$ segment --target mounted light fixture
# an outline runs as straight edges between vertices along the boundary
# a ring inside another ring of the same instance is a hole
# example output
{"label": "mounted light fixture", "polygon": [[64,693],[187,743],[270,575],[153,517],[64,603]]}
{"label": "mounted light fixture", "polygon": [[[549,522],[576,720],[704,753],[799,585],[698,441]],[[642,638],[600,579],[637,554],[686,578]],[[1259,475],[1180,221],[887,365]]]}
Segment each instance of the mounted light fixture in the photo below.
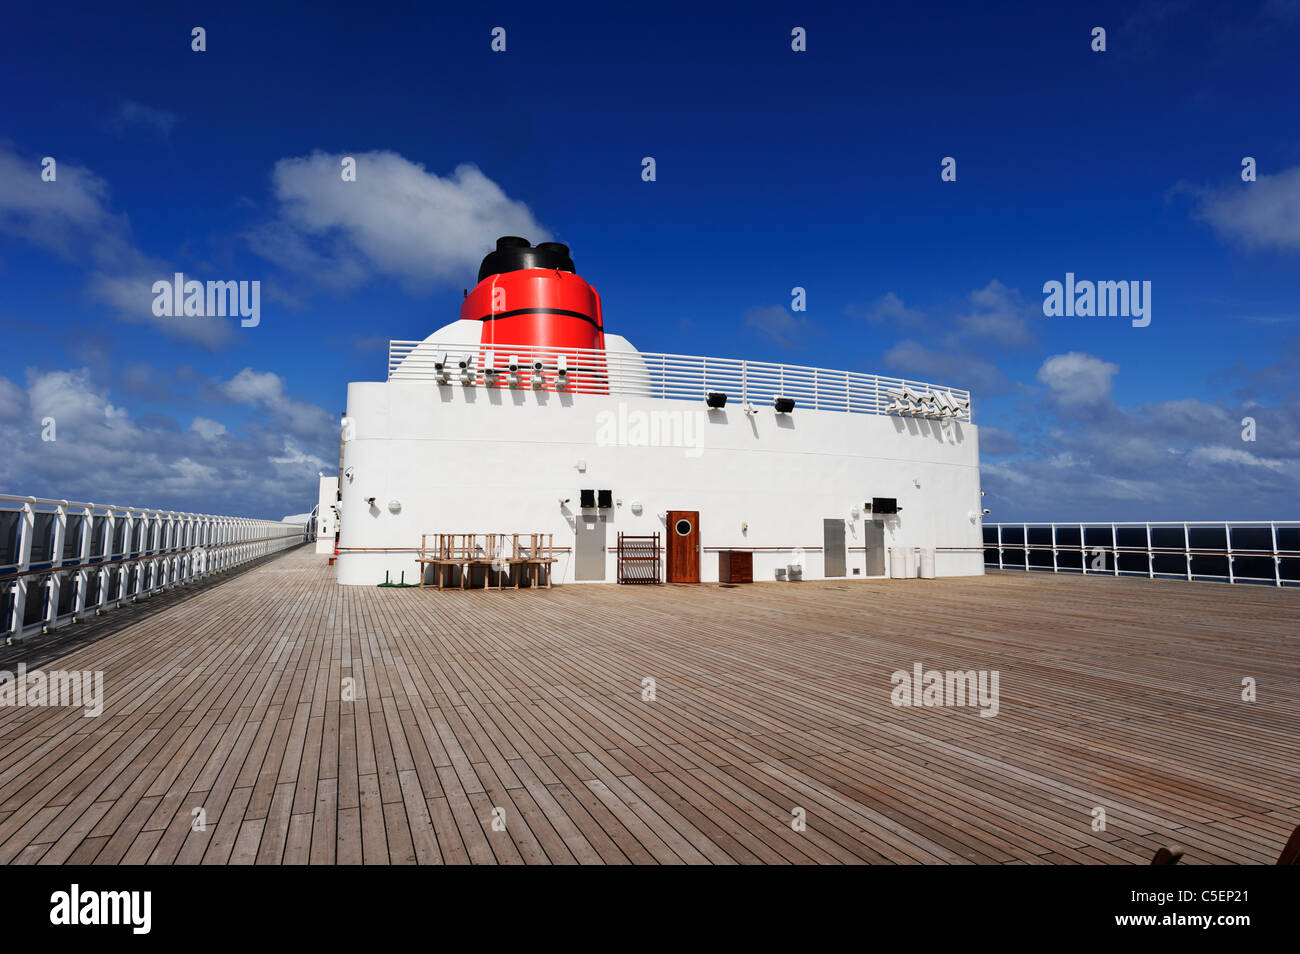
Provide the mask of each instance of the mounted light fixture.
{"label": "mounted light fixture", "polygon": [[447,353],[443,351],[435,361],[434,366],[436,378],[438,384],[447,384],[449,381],[449,373],[447,369],[448,359]]}
{"label": "mounted light fixture", "polygon": [[706,395],[706,402],[708,407],[714,409],[719,409],[724,408],[727,402],[727,396],[725,392],[709,391]]}
{"label": "mounted light fixture", "polygon": [[794,409],[796,401],[792,398],[781,396],[777,396],[774,400],[774,405],[775,411],[779,414],[788,414]]}
{"label": "mounted light fixture", "polygon": [[473,359],[473,355],[465,355],[458,361],[459,375],[459,379],[462,385],[467,386],[473,386],[475,382],[472,366]]}

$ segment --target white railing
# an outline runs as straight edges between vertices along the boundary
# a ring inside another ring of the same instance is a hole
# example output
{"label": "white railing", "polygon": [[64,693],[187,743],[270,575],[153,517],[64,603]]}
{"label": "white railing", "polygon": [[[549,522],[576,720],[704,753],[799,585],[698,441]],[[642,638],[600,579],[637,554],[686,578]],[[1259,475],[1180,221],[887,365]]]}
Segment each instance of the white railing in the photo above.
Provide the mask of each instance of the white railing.
{"label": "white railing", "polygon": [[0,494],[0,639],[13,640],[75,621],[180,583],[192,581],[308,540],[308,526],[245,518],[75,502]]}
{"label": "white railing", "polygon": [[740,360],[668,354],[493,344],[446,345],[414,341],[389,341],[388,380],[430,379],[446,385],[489,386],[595,394],[616,394],[703,401],[709,392],[720,392],[739,404],[770,404],[778,397],[790,399],[800,408],[965,421],[971,420],[970,392],[911,380],[869,374]]}
{"label": "white railing", "polygon": [[1012,570],[1079,573],[1086,575],[1130,576],[1286,586],[1300,585],[1300,521],[1190,521],[1182,522],[984,523],[985,567]]}

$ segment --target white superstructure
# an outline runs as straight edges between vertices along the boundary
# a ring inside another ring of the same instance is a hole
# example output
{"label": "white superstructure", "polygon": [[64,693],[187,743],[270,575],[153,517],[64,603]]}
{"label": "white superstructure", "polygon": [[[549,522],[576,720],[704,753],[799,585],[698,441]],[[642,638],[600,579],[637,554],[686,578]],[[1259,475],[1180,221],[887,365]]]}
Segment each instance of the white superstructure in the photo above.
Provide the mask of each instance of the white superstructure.
{"label": "white superstructure", "polygon": [[340,521],[340,504],[338,498],[339,476],[327,476],[322,474],[319,478],[318,495],[318,503],[315,511],[316,519],[316,536],[315,549],[317,553],[333,554]]}
{"label": "white superstructure", "polygon": [[[804,579],[907,575],[930,570],[939,577],[983,574],[977,428],[970,421],[970,394],[960,390],[872,375],[733,360],[637,352],[625,339],[606,334],[604,352],[569,352],[566,363],[548,349],[480,343],[481,322],[460,319],[419,342],[392,342],[388,381],[349,384],[343,435],[338,581],[361,586],[419,576],[415,556],[423,533],[550,533],[560,551],[555,583],[615,581],[617,534],[659,534],[666,551],[684,518],[697,538],[699,580],[718,580],[718,550],[752,551],[754,580],[772,580],[799,565]],[[900,512],[884,515],[871,512],[873,498],[895,499]],[[726,394],[725,407],[709,408],[708,394]],[[787,414],[775,409],[778,396],[795,403]],[[590,491],[596,506],[583,507],[583,491]]]}

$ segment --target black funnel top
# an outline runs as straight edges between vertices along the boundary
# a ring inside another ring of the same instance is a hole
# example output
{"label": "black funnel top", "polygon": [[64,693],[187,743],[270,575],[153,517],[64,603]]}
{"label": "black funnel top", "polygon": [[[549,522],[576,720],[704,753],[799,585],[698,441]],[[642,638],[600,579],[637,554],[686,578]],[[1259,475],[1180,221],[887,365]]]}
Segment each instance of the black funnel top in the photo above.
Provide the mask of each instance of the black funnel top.
{"label": "black funnel top", "polygon": [[490,275],[525,269],[555,269],[571,272],[576,272],[568,246],[557,242],[542,242],[533,248],[527,239],[514,236],[503,236],[497,240],[496,249],[483,258],[478,275],[479,282]]}

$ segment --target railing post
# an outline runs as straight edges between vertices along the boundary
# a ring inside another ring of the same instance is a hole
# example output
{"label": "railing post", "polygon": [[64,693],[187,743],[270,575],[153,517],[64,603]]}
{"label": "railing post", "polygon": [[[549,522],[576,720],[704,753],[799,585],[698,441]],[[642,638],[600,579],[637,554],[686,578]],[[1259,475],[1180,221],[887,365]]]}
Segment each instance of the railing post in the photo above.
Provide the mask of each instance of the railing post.
{"label": "railing post", "polygon": [[1147,549],[1149,573],[1149,578],[1154,579],[1154,553],[1152,548],[1151,533],[1151,527],[1150,522],[1146,523],[1147,541]]}
{"label": "railing post", "polygon": [[[20,573],[30,568],[30,558],[32,539],[34,531],[34,504],[29,500],[23,506],[19,523],[19,534],[16,571]],[[23,633],[29,585],[29,577],[21,576],[15,582],[12,615],[11,635],[21,637]]]}
{"label": "railing post", "polygon": [[1118,546],[1116,524],[1112,522],[1111,526],[1112,534],[1112,551],[1114,567],[1113,574],[1116,578],[1120,575],[1119,560],[1119,550]]}
{"label": "railing post", "polygon": [[1002,524],[998,522],[997,526],[998,564],[1000,570],[1005,570],[1004,563],[1002,543]]}
{"label": "railing post", "polygon": [[1056,523],[1051,523],[1051,537],[1052,555],[1053,559],[1052,564],[1054,574],[1059,572],[1058,563],[1057,537],[1056,532]]}
{"label": "railing post", "polygon": [[[88,505],[83,510],[81,537],[78,541],[77,565],[84,567],[89,563],[90,550],[93,533],[93,506]],[[91,570],[82,569],[75,572],[74,578],[77,589],[73,609],[73,615],[76,619],[84,612],[86,604],[86,592],[89,582]]]}
{"label": "railing post", "polygon": [[1277,541],[1277,530],[1276,523],[1274,520],[1270,525],[1273,555],[1273,559],[1275,571],[1275,585],[1281,588],[1282,582],[1280,572],[1280,558]]}
{"label": "railing post", "polygon": [[62,566],[64,545],[66,537],[67,511],[68,502],[64,500],[57,505],[51,544],[50,558],[51,568],[49,587],[49,603],[46,609],[45,619],[48,625],[54,625],[58,617],[58,603],[63,584],[64,574],[53,572],[57,567]]}
{"label": "railing post", "polygon": [[1190,539],[1188,525],[1185,521],[1183,524],[1184,533],[1186,578],[1189,583],[1193,580],[1192,561],[1192,554],[1190,548]]}
{"label": "railing post", "polygon": [[1030,567],[1029,558],[1030,554],[1027,527],[1027,524],[1022,524],[1022,544],[1024,548],[1024,559],[1025,569],[1028,574]]}
{"label": "railing post", "polygon": [[1235,574],[1232,541],[1231,525],[1225,521],[1225,544],[1227,556],[1228,572],[1228,583],[1235,583]]}

